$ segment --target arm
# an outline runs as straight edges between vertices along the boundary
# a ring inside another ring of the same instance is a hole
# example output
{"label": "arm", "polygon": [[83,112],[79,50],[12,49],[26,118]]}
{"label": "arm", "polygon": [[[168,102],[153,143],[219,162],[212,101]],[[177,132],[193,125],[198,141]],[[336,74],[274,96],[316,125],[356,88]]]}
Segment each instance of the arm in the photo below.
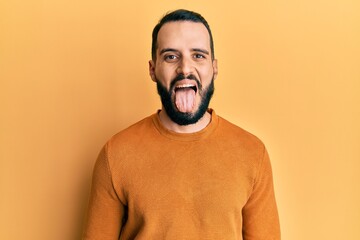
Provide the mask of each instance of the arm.
{"label": "arm", "polygon": [[114,188],[111,173],[109,167],[107,152],[107,145],[101,151],[97,160],[94,168],[92,186],[89,206],[87,218],[87,222],[84,229],[83,240],[114,240],[119,238],[124,214],[124,206],[121,202]]}
{"label": "arm", "polygon": [[272,172],[269,157],[265,148],[264,149],[263,158],[259,165],[260,165],[258,171],[254,184],[252,193],[244,207],[242,212],[243,216],[243,234],[244,240],[281,240],[278,214],[275,199],[273,183]]}

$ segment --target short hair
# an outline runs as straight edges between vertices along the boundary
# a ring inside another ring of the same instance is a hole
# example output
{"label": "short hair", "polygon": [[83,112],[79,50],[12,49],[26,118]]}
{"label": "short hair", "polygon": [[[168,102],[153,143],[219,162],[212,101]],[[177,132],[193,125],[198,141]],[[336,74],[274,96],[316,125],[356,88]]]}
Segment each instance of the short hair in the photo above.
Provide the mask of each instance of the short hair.
{"label": "short hair", "polygon": [[198,13],[191,11],[183,9],[179,9],[174,11],[173,11],[166,14],[166,15],[162,17],[158,23],[154,28],[152,34],[152,59],[156,61],[156,57],[157,43],[158,33],[163,25],[168,22],[185,21],[198,22],[203,24],[207,29],[209,34],[210,40],[210,46],[212,57],[213,60],[215,58],[214,53],[214,46],[213,39],[210,27],[207,21]]}

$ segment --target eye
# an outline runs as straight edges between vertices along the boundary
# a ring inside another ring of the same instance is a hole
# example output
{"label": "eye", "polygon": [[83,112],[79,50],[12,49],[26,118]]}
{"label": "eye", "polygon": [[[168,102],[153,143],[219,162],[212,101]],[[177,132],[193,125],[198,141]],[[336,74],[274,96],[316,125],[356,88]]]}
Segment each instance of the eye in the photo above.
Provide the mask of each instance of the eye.
{"label": "eye", "polygon": [[178,57],[175,55],[165,55],[164,59],[166,60],[164,61],[175,61]]}
{"label": "eye", "polygon": [[206,57],[202,54],[196,54],[195,53],[194,58],[199,59],[203,59]]}

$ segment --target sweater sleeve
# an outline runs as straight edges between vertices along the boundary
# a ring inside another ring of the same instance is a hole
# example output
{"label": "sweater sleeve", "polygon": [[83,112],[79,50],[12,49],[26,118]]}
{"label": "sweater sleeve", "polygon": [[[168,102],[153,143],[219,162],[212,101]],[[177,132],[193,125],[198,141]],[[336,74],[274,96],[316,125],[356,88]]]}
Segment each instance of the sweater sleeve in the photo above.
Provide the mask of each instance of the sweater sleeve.
{"label": "sweater sleeve", "polygon": [[252,193],[244,207],[242,212],[243,216],[243,240],[281,240],[279,221],[274,191],[272,173],[269,157],[265,147],[264,149],[263,158],[259,165],[258,173],[255,180]]}
{"label": "sweater sleeve", "polygon": [[119,238],[122,224],[122,220],[124,216],[124,206],[121,202],[114,188],[111,173],[109,167],[107,151],[107,144],[101,151],[95,164],[93,175],[92,186],[88,211],[87,215],[87,219],[83,235],[83,240],[114,240]]}

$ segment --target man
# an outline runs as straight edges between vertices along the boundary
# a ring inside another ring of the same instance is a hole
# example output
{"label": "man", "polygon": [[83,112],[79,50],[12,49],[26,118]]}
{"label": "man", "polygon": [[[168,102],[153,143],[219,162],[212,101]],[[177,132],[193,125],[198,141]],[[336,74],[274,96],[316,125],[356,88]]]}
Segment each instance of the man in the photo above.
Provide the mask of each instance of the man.
{"label": "man", "polygon": [[208,106],[214,90],[214,81],[218,72],[210,27],[204,18],[197,13],[185,10],[177,10],[163,17],[153,31],[152,59],[149,63],[150,76],[156,84],[162,103],[162,109],[150,116],[122,131],[110,139],[102,150],[95,165],[87,225],[84,234],[84,239],[106,240],[111,239],[187,239],[204,239],[249,240],[280,239],[279,223],[273,188],[271,167],[265,147],[256,137],[218,116]]}

